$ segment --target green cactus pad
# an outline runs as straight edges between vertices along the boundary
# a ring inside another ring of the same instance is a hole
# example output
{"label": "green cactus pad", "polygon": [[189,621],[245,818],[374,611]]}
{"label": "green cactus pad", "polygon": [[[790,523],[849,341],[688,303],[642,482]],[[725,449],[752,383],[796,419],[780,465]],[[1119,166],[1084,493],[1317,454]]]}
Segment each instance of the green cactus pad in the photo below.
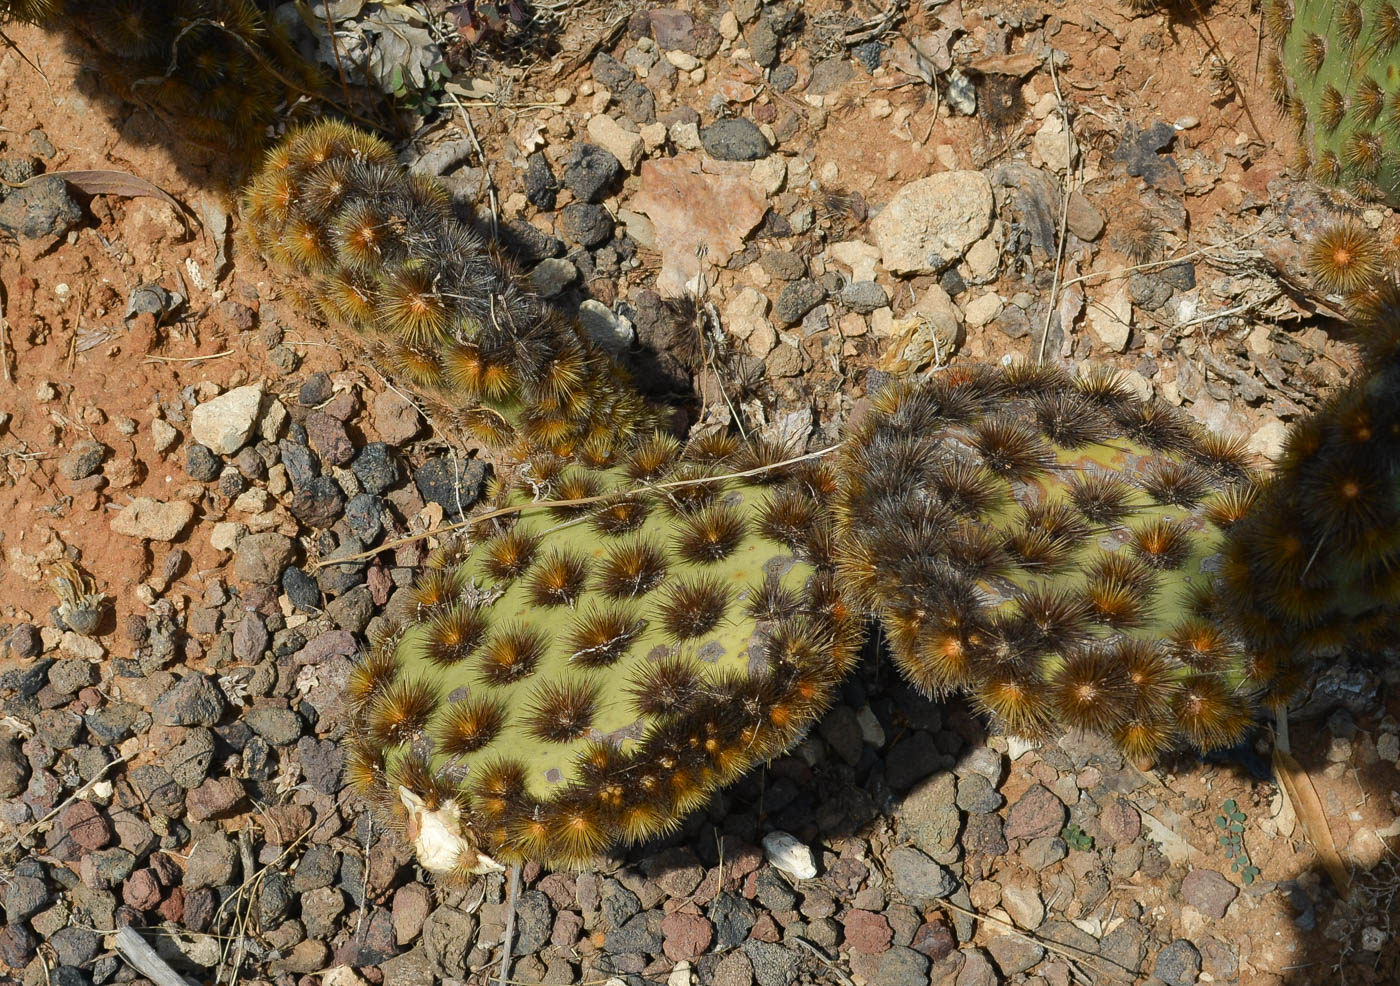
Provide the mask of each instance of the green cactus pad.
{"label": "green cactus pad", "polygon": [[331,323],[350,329],[384,368],[435,403],[445,424],[473,432],[485,444],[523,458],[542,449],[569,456],[590,439],[612,443],[653,426],[656,420],[619,368],[566,319],[522,287],[522,279],[496,248],[453,215],[446,189],[435,180],[407,174],[385,143],[342,124],[322,123],[293,134],[273,150],[246,193],[245,212],[252,244],[297,280],[307,297]]}
{"label": "green cactus pad", "polygon": [[[349,689],[359,735],[349,772],[434,870],[471,870],[482,860],[538,859],[557,865],[580,864],[618,841],[635,841],[668,830],[724,783],[789,746],[828,704],[832,690],[853,663],[859,632],[832,580],[826,504],[834,485],[826,467],[807,464],[779,476],[680,486],[678,477],[724,474],[751,464],[720,442],[700,442],[679,456],[676,442],[660,437],[642,441],[624,456],[593,455],[616,463],[599,469],[542,456],[525,464],[497,501],[518,505],[604,495],[601,505],[529,507],[510,523],[480,524],[471,550],[442,552],[413,590],[416,616],[363,660]],[[446,852],[424,851],[424,825],[439,831],[446,817],[457,839]]]}
{"label": "green cactus pad", "polygon": [[1277,103],[1298,129],[1300,138],[1299,163],[1317,180],[1346,187],[1365,199],[1400,205],[1400,142],[1400,5],[1386,0],[1267,0],[1265,21],[1279,48],[1267,65],[1268,82]]}
{"label": "green cactus pad", "polygon": [[838,499],[840,572],[852,595],[881,616],[896,662],[917,687],[932,695],[961,688],[1013,732],[1036,737],[1070,726],[1111,735],[1131,755],[1152,756],[1183,736],[1202,748],[1232,743],[1247,725],[1255,695],[1266,682],[1255,680],[1244,640],[1222,628],[1209,596],[1221,563],[1222,530],[1250,504],[1250,470],[1239,444],[1209,439],[1173,408],[1138,400],[1109,374],[1074,380],[1058,369],[1021,367],[954,369],[917,386],[896,385],[876,400],[874,410],[849,438]]}

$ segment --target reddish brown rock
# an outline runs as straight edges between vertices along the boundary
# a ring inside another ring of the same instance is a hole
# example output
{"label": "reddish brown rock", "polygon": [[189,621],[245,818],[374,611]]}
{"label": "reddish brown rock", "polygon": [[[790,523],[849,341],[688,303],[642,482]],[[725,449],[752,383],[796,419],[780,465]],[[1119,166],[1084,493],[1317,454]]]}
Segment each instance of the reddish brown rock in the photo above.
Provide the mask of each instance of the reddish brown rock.
{"label": "reddish brown rock", "polygon": [[762,942],[775,943],[781,940],[782,934],[772,915],[765,913],[760,915],[749,932],[749,938]]}
{"label": "reddish brown rock", "polygon": [[845,933],[846,945],[853,951],[868,954],[878,954],[887,950],[890,946],[893,931],[883,914],[862,910],[852,910],[841,919]]}
{"label": "reddish brown rock", "polygon": [[663,951],[672,962],[689,961],[694,962],[709,946],[713,939],[713,926],[709,920],[698,914],[678,912],[667,915],[662,921]]}
{"label": "reddish brown rock", "polygon": [[1099,818],[1099,829],[1104,843],[1111,846],[1131,844],[1136,841],[1141,831],[1141,818],[1137,809],[1122,797],[1116,798],[1104,807]]}
{"label": "reddish brown rock", "polygon": [[185,919],[185,897],[183,888],[176,887],[170,890],[165,900],[161,902],[157,910],[161,917],[168,921],[179,924]]}
{"label": "reddish brown rock", "polygon": [[702,172],[700,159],[693,155],[682,155],[670,158],[644,161],[641,168],[641,188],[632,206],[653,221],[656,243],[662,251],[662,267],[655,289],[664,296],[678,297],[687,293],[687,284],[699,274],[698,248],[704,246],[706,264],[722,266],[735,253],[743,248],[744,238],[760,223],[769,206],[760,189],[744,174],[710,174]]}
{"label": "reddish brown rock", "polygon": [[1217,920],[1224,918],[1229,906],[1239,893],[1238,888],[1219,872],[1208,869],[1193,869],[1182,882],[1181,893],[1186,902],[1195,907],[1208,917]]}
{"label": "reddish brown rock", "polygon": [[149,868],[143,868],[131,874],[122,886],[122,900],[129,906],[140,911],[150,910],[160,903],[161,889],[155,873]]}
{"label": "reddish brown rock", "polygon": [[186,808],[190,819],[195,822],[228,816],[242,803],[244,796],[243,784],[235,778],[227,776],[207,779],[186,795]]}
{"label": "reddish brown rock", "polygon": [[1004,831],[1006,839],[1032,839],[1042,836],[1058,834],[1065,824],[1067,811],[1063,803],[1042,785],[1036,784],[1029,788],[1009,811]]}
{"label": "reddish brown rock", "polygon": [[924,922],[916,931],[910,947],[922,953],[934,962],[938,962],[950,955],[958,945],[952,929],[947,922],[938,917]]}
{"label": "reddish brown rock", "polygon": [[71,803],[60,813],[59,826],[82,849],[91,852],[107,846],[114,839],[114,832],[110,822],[95,805],[88,801],[80,799]]}
{"label": "reddish brown rock", "polygon": [[427,887],[421,884],[413,883],[400,888],[393,897],[391,908],[392,920],[397,943],[401,945],[405,945],[417,938],[432,907],[431,895]]}

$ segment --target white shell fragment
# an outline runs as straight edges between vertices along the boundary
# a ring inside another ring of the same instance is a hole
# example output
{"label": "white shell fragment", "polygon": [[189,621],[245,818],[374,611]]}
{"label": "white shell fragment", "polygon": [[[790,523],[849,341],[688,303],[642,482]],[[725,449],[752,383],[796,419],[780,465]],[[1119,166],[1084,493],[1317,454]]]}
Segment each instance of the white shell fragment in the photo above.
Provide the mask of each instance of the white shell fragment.
{"label": "white shell fragment", "polygon": [[810,879],[818,874],[811,849],[787,832],[779,830],[765,835],[762,842],[767,860],[777,868],[797,879]]}

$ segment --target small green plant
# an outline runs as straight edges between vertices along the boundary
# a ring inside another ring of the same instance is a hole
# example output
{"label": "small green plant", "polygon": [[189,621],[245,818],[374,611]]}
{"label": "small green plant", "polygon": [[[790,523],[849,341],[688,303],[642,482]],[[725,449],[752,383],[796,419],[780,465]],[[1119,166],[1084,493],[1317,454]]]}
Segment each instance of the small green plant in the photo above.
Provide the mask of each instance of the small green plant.
{"label": "small green plant", "polygon": [[1083,852],[1093,851],[1095,842],[1094,838],[1088,834],[1076,823],[1070,823],[1061,831],[1061,837],[1071,849]]}
{"label": "small green plant", "polygon": [[1232,871],[1239,873],[1245,885],[1250,885],[1260,873],[1260,869],[1252,864],[1243,840],[1244,824],[1247,818],[1234,799],[1226,799],[1222,805],[1223,813],[1215,818],[1215,825],[1225,832],[1219,838],[1220,844],[1226,847],[1227,856],[1231,861]]}
{"label": "small green plant", "polygon": [[427,116],[437,108],[446,93],[445,85],[452,75],[446,64],[438,63],[424,68],[422,85],[418,86],[400,64],[393,67],[389,80],[391,93],[402,107],[417,115]]}

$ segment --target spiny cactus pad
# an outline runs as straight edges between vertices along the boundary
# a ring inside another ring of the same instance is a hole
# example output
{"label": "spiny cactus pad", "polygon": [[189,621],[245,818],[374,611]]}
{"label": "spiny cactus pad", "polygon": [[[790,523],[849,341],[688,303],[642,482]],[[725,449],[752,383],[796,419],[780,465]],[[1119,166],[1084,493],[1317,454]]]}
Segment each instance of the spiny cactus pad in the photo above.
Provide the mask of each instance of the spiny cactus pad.
{"label": "spiny cactus pad", "polygon": [[31,23],[41,23],[58,9],[60,0],[0,0],[0,23],[15,21]]}
{"label": "spiny cactus pad", "polygon": [[470,551],[444,550],[412,590],[417,612],[408,624],[379,641],[355,672],[349,691],[358,738],[351,756],[350,777],[414,845],[423,864],[436,872],[470,872],[497,860],[536,859],[559,865],[583,863],[617,841],[633,842],[670,829],[721,785],[786,748],[827,705],[833,688],[851,667],[860,634],[833,581],[827,505],[835,485],[828,467],[811,464],[754,479],[677,486],[668,484],[754,465],[723,438],[696,442],[681,456],[677,441],[657,434],[616,455],[594,442],[583,463],[541,456],[525,464],[498,500],[517,504],[580,499],[651,485],[651,492],[614,496],[590,505],[530,507],[510,524],[482,523]]}
{"label": "spiny cactus pad", "polygon": [[896,385],[876,400],[874,410],[849,438],[838,499],[840,573],[853,598],[880,614],[896,661],[915,685],[932,695],[962,688],[1012,732],[1035,737],[1068,727],[1099,731],[1134,756],[1152,756],[1182,737],[1205,749],[1235,742],[1249,722],[1254,696],[1265,686],[1243,640],[1221,624],[1210,597],[1224,529],[1249,508],[1254,486],[1241,444],[1209,438],[1171,407],[1140,401],[1109,373],[1075,380],[1051,367],[953,369],[919,385]]}
{"label": "spiny cactus pad", "polygon": [[[1280,459],[1253,510],[1228,534],[1222,604],[1278,663],[1296,662],[1296,657],[1343,646],[1394,643],[1400,619],[1400,290],[1393,271],[1378,261],[1346,282],[1346,298],[1365,363],[1353,382],[1328,399],[1317,412],[1293,424]],[[1345,237],[1352,256],[1381,251],[1376,235],[1347,224],[1322,236],[1312,257],[1319,279],[1336,260],[1318,257]]]}
{"label": "spiny cactus pad", "polygon": [[383,142],[344,125],[323,122],[292,135],[275,148],[247,191],[245,209],[252,243],[280,267],[304,279],[305,293],[327,319],[356,333],[381,363],[438,404],[449,422],[471,430],[488,446],[513,449],[519,458],[541,448],[569,456],[589,438],[614,442],[653,424],[653,416],[614,363],[567,320],[522,287],[521,279],[493,242],[484,240],[454,215],[441,183],[406,173]]}
{"label": "spiny cactus pad", "polygon": [[99,67],[119,98],[148,105],[174,119],[183,135],[241,153],[257,153],[265,146],[263,134],[288,99],[321,89],[320,72],[300,57],[266,12],[272,6],[248,0],[0,0],[0,21],[10,18],[38,23],[46,27],[75,29],[103,55]]}
{"label": "spiny cactus pad", "polygon": [[1267,62],[1268,83],[1277,104],[1293,122],[1299,133],[1299,165],[1315,179],[1342,186],[1369,200],[1400,204],[1400,48],[1400,5],[1390,0],[1266,0],[1265,21],[1278,47]]}

